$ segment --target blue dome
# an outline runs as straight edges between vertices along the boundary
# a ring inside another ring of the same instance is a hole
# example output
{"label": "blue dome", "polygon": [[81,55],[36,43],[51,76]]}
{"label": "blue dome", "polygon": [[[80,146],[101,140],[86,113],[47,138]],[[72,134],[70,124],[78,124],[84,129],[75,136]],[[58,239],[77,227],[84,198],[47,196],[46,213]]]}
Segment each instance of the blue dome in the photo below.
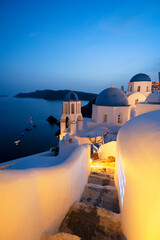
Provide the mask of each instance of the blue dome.
{"label": "blue dome", "polygon": [[64,101],[79,101],[78,95],[72,91],[70,90],[66,95],[64,99]]}
{"label": "blue dome", "polygon": [[130,82],[140,82],[145,81],[150,82],[151,81],[150,77],[146,74],[142,73],[138,73],[140,74],[137,74],[131,78]]}
{"label": "blue dome", "polygon": [[98,97],[96,99],[95,105],[102,106],[128,106],[129,104],[128,105],[128,100],[126,96],[120,89],[114,88],[108,88],[99,93]]}

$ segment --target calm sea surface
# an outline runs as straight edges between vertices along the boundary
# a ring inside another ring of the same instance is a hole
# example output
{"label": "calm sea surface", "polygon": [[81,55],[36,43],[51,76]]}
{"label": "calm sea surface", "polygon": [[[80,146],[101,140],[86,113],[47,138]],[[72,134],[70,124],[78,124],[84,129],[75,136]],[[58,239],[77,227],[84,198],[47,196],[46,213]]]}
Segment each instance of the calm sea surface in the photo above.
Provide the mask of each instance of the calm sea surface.
{"label": "calm sea surface", "polygon": [[[41,152],[48,150],[52,147],[58,143],[58,139],[55,135],[55,133],[59,128],[55,125],[51,126],[46,120],[50,115],[54,116],[55,118],[60,119],[62,112],[62,101],[48,101],[41,99],[37,99],[6,97],[0,97],[0,162],[3,162],[15,159],[21,157]],[[17,140],[22,140],[18,146],[14,142]],[[82,106],[88,103],[86,101],[82,101]],[[26,128],[30,128],[30,131],[25,131]],[[34,124],[38,127],[33,127]]]}

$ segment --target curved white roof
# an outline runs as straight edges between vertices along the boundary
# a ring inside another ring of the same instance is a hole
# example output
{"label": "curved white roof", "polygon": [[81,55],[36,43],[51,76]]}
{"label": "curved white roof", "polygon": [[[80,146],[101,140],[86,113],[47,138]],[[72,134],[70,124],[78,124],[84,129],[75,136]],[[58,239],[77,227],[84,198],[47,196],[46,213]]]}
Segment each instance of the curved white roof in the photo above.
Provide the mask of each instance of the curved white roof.
{"label": "curved white roof", "polygon": [[127,239],[133,240],[137,239],[154,240],[160,240],[160,234],[159,221],[158,221],[160,214],[160,196],[159,192],[160,172],[160,159],[159,155],[160,139],[160,110],[157,110],[140,115],[130,120],[122,126],[119,132],[117,141],[119,154],[116,172],[116,180],[121,206],[121,211],[124,233]]}
{"label": "curved white roof", "polygon": [[122,156],[124,152],[124,154],[126,159],[131,159],[132,162],[128,163],[131,164],[135,165],[137,164],[140,168],[140,165],[144,165],[147,161],[151,163],[152,165],[154,161],[159,161],[160,163],[160,157],[158,160],[157,157],[157,152],[159,148],[160,144],[160,110],[155,110],[157,111],[148,112],[131,119],[131,120],[125,123],[121,128],[119,132],[117,140],[120,147],[121,152]]}
{"label": "curved white roof", "polygon": [[149,94],[149,95],[146,100],[148,104],[160,104],[160,93],[153,93]]}

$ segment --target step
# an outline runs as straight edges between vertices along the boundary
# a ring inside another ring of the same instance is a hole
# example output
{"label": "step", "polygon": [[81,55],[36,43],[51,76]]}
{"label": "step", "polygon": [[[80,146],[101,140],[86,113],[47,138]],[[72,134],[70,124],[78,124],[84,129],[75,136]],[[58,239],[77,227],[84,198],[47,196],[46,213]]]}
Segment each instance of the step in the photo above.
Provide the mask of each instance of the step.
{"label": "step", "polygon": [[97,172],[107,174],[114,174],[115,170],[115,167],[104,166],[102,165],[94,164],[96,165],[92,164],[91,167],[91,172]]}
{"label": "step", "polygon": [[112,173],[108,174],[109,173],[95,172],[94,171],[90,173],[93,175],[100,176],[101,177],[105,177],[103,178],[107,177],[111,179],[114,179],[114,174],[113,173],[111,174]]}
{"label": "step", "polygon": [[86,204],[95,206],[99,207],[104,208],[113,212],[118,213],[120,212],[119,208],[118,195],[117,190],[115,186],[103,186],[96,184],[88,183],[85,188],[80,201]]}
{"label": "step", "polygon": [[98,176],[100,175],[90,174],[88,179],[88,183],[98,184],[99,185],[105,186],[109,185],[111,186],[115,186],[115,184],[114,179],[110,177],[111,176],[106,174],[104,177],[104,175]]}
{"label": "step", "polygon": [[82,203],[75,203],[70,209],[68,213],[62,223],[60,227],[59,232],[64,232],[76,235],[77,236],[84,240],[114,240],[112,239],[119,240],[124,240],[124,237],[121,226],[121,219],[120,214],[117,214],[107,210]]}

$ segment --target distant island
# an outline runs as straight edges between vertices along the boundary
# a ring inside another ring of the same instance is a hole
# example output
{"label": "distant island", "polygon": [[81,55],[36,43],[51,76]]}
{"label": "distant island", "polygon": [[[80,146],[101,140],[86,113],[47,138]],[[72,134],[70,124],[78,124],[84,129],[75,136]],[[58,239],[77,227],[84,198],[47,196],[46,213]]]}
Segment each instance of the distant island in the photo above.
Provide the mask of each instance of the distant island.
{"label": "distant island", "polygon": [[[36,91],[28,93],[20,93],[15,96],[15,97],[20,98],[39,98],[47,100],[63,100],[65,96],[70,90],[40,90],[36,90]],[[93,98],[97,97],[97,94],[93,93],[90,93],[78,91],[74,91],[78,96],[80,100],[85,100],[89,101],[92,97]]]}
{"label": "distant island", "polygon": [[5,95],[1,94],[0,97],[7,97],[9,96]]}

